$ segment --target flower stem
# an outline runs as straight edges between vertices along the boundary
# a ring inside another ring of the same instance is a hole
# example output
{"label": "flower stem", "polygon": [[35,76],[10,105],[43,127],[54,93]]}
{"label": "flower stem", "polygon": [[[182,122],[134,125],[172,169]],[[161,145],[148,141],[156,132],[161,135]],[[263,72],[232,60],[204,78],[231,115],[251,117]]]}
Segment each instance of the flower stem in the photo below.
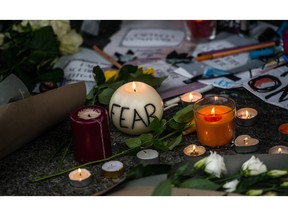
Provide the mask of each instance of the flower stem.
{"label": "flower stem", "polygon": [[111,156],[107,158],[102,159],[89,162],[76,166],[72,168],[55,173],[41,177],[40,177],[36,179],[32,180],[33,183],[49,179],[50,178],[56,177],[74,170],[80,168],[85,167],[90,165],[99,163],[110,160],[119,156],[121,156],[129,153],[137,149],[135,148],[131,149],[128,149],[121,152],[117,154]]}

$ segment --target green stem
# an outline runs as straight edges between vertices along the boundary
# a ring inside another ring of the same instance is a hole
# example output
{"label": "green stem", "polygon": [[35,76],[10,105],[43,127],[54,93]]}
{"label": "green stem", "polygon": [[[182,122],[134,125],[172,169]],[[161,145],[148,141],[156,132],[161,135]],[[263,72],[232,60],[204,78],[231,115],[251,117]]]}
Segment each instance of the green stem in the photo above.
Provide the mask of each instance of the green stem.
{"label": "green stem", "polygon": [[158,140],[163,140],[172,136],[176,134],[177,133],[179,132],[177,131],[173,131],[175,132],[172,132],[163,137],[162,137]]}
{"label": "green stem", "polygon": [[107,158],[94,161],[88,162],[84,164],[79,165],[72,168],[55,173],[48,175],[32,180],[33,183],[49,179],[50,178],[58,176],[69,172],[79,168],[85,167],[90,165],[99,163],[110,160],[119,156],[121,156],[129,153],[135,150],[137,148],[132,148],[134,149],[128,149],[121,152],[117,154],[111,156]]}

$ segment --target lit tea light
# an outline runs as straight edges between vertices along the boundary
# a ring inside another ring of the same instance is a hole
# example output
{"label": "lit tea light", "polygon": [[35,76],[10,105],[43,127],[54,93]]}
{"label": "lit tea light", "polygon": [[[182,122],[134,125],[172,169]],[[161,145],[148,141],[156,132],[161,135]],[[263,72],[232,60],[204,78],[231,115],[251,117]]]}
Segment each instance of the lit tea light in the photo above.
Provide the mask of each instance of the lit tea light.
{"label": "lit tea light", "polygon": [[193,103],[197,101],[202,98],[202,94],[198,92],[193,91],[191,92],[186,93],[181,96],[180,97],[180,98],[183,103],[187,103],[188,104]]}
{"label": "lit tea light", "polygon": [[102,169],[104,177],[108,179],[116,179],[121,177],[124,173],[124,166],[122,162],[114,160],[115,161],[110,161],[106,162],[102,165]]}
{"label": "lit tea light", "polygon": [[159,163],[159,155],[158,151],[157,151],[153,149],[146,149],[139,151],[136,156],[137,156],[137,157],[140,162],[140,163],[148,165],[146,164],[155,164]]}
{"label": "lit tea light", "polygon": [[193,157],[199,156],[203,155],[206,151],[206,150],[203,146],[199,146],[194,144],[192,144],[190,145],[186,147],[185,147],[183,151],[186,156]]}
{"label": "lit tea light", "polygon": [[90,172],[87,169],[79,168],[78,169],[73,171],[69,173],[70,184],[73,186],[78,187],[84,187],[90,184],[91,182],[92,177]]}
{"label": "lit tea light", "polygon": [[269,149],[269,154],[288,154],[288,147],[283,145],[277,145]]}
{"label": "lit tea light", "polygon": [[259,140],[251,137],[252,136],[246,135],[241,135],[237,137],[234,142],[235,146],[235,151],[238,153],[248,153],[257,151],[257,150],[259,146]]}
{"label": "lit tea light", "polygon": [[258,114],[257,110],[252,108],[243,108],[236,111],[237,123],[237,124],[243,126],[250,126],[256,123]]}

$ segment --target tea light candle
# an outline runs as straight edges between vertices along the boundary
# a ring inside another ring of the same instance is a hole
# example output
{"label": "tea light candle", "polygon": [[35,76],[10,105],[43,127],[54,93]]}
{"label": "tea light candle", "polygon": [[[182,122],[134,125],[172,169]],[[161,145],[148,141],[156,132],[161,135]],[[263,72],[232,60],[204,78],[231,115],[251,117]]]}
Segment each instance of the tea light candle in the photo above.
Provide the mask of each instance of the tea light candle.
{"label": "tea light candle", "polygon": [[91,182],[92,177],[90,172],[86,169],[82,168],[83,169],[79,168],[78,169],[73,171],[69,173],[70,184],[73,186],[78,187],[84,187],[90,184]]}
{"label": "tea light candle", "polygon": [[181,101],[185,104],[185,103],[188,104],[193,103],[197,101],[202,98],[202,94],[198,92],[192,91],[193,92],[189,92],[180,96]]}
{"label": "tea light candle", "polygon": [[137,157],[141,164],[142,163],[147,165],[148,164],[155,164],[159,163],[159,155],[158,151],[151,149],[145,149],[140,151],[139,151],[136,156],[137,156]]}
{"label": "tea light candle", "polygon": [[235,146],[235,151],[238,153],[247,153],[254,152],[258,149],[259,145],[259,140],[251,137],[248,135],[241,135],[237,137],[234,142]]}
{"label": "tea light candle", "polygon": [[106,162],[102,165],[102,169],[104,177],[108,179],[116,179],[121,177],[124,173],[124,166],[122,162],[114,160],[115,161],[110,161]]}
{"label": "tea light candle", "polygon": [[190,145],[186,147],[185,147],[183,151],[186,156],[192,157],[199,156],[203,155],[206,151],[206,150],[203,146],[199,146],[194,144],[192,144]]}
{"label": "tea light candle", "polygon": [[277,145],[269,149],[269,154],[288,154],[288,147],[283,145]]}
{"label": "tea light candle", "polygon": [[74,151],[75,158],[78,162],[83,163],[89,162],[95,160],[103,159],[107,157],[111,156],[112,152],[110,140],[110,135],[108,123],[108,114],[105,108],[98,106],[82,106],[71,113],[70,118],[72,132],[72,136]]}
{"label": "tea light candle", "polygon": [[150,131],[148,126],[153,119],[153,115],[161,119],[163,114],[163,103],[162,99],[156,90],[152,87],[142,82],[130,82],[123,85],[116,90],[112,96],[109,105],[109,114],[112,121],[116,128],[125,133],[133,135],[137,135]]}
{"label": "tea light candle", "polygon": [[238,125],[243,126],[250,126],[256,123],[258,114],[257,110],[252,108],[243,108],[236,111],[236,113],[237,121]]}
{"label": "tea light candle", "polygon": [[196,125],[197,137],[199,141],[202,145],[207,146],[214,148],[218,148],[225,145],[231,143],[234,135],[234,130],[235,108],[235,102],[231,99],[226,97],[218,96],[212,97],[206,97],[194,103],[193,107],[194,111],[194,116]]}

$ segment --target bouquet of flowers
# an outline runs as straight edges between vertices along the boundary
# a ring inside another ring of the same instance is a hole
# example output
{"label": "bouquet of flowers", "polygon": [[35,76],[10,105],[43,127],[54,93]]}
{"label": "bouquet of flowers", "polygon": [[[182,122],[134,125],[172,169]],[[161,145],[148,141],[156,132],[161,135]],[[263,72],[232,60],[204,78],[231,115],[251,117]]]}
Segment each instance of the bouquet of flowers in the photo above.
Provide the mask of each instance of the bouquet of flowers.
{"label": "bouquet of flowers", "polygon": [[229,176],[226,175],[227,171],[223,157],[215,152],[210,152],[210,155],[200,160],[194,164],[192,169],[188,168],[188,162],[177,168],[173,174],[168,175],[168,178],[159,184],[154,190],[153,195],[171,195],[172,187],[209,190],[218,191],[224,191],[228,193],[234,192],[233,193],[256,196],[257,195],[287,195],[288,191],[288,170],[267,170],[267,166],[258,158],[253,155],[250,159],[243,163],[240,170],[236,174]]}
{"label": "bouquet of flowers", "polygon": [[56,83],[62,81],[64,76],[63,70],[60,68],[53,68],[58,58],[62,55],[67,55],[77,52],[83,41],[82,36],[72,29],[71,30],[70,22],[65,20],[59,21],[54,20],[50,21],[26,21],[26,20],[19,23],[14,23],[6,29],[0,35],[0,82],[11,74],[15,74],[18,78],[22,80],[31,93],[38,82],[51,81]]}

